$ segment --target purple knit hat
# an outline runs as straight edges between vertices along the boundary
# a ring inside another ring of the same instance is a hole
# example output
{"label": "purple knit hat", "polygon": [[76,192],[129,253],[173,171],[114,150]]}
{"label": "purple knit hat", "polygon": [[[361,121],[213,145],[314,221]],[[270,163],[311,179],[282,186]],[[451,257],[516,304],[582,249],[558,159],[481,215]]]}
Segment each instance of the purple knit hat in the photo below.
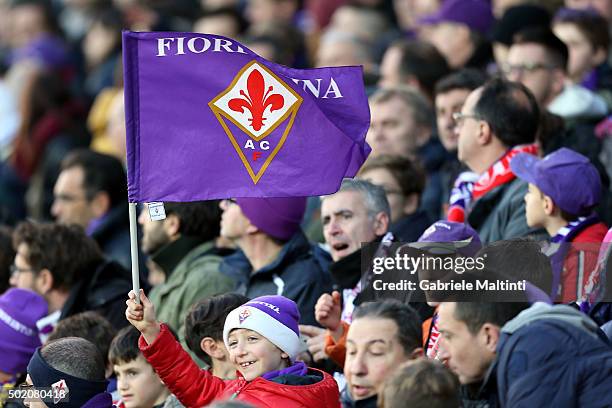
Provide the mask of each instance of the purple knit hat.
{"label": "purple knit hat", "polygon": [[15,288],[11,288],[0,297],[0,371],[10,374],[25,373],[29,361],[36,349],[40,344],[36,322],[47,315],[48,309],[45,299],[33,291]]}
{"label": "purple knit hat", "polygon": [[297,306],[293,301],[284,296],[263,296],[255,298],[229,313],[225,322],[223,334],[224,343],[229,349],[228,338],[231,331],[239,328],[252,330],[263,336],[287,354],[293,360],[300,350],[299,328],[298,327],[300,316]]}
{"label": "purple knit hat", "polygon": [[279,198],[236,198],[236,201],[244,214],[250,221],[254,225],[263,232],[274,238],[282,240],[288,240],[298,231],[301,222],[303,218],[306,206],[306,197],[281,197]]}

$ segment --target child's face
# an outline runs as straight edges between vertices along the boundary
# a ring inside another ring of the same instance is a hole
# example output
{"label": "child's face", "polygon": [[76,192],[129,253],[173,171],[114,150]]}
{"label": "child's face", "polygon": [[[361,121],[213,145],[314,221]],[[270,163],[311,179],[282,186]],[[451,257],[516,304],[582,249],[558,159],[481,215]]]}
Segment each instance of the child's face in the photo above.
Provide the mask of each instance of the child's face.
{"label": "child's face", "polygon": [[553,28],[554,33],[558,37],[567,45],[569,53],[568,69],[568,73],[572,80],[579,83],[595,66],[602,62],[601,60],[605,58],[605,50],[599,51],[595,49],[583,32],[573,23],[556,23]]}
{"label": "child's face", "polygon": [[170,394],[168,390],[163,384],[151,366],[142,356],[138,356],[138,358],[129,362],[122,362],[113,366],[114,371],[117,377],[117,387],[122,400],[124,401],[126,408],[151,408],[156,405],[162,403]]}
{"label": "child's face", "polygon": [[268,372],[281,369],[286,367],[286,363],[284,359],[288,358],[287,354],[282,352],[279,348],[257,332],[246,329],[235,329],[230,332],[228,339],[228,349],[231,361],[248,382]]}
{"label": "child's face", "polygon": [[528,192],[526,193],[524,198],[526,206],[526,222],[529,227],[542,227],[546,216],[544,209],[544,199],[543,195],[539,189],[534,185],[530,183],[528,187]]}

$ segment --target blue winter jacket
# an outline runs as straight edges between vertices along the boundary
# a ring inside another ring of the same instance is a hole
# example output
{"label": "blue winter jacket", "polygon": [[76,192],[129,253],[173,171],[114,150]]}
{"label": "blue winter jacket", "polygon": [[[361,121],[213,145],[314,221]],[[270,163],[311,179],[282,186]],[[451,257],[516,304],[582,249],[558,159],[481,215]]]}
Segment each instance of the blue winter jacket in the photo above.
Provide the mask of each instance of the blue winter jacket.
{"label": "blue winter jacket", "polygon": [[588,407],[592,408],[612,406],[612,347],[599,328],[590,318],[571,307],[563,305],[552,306],[541,303],[537,303],[504,325],[498,345],[495,371],[500,407],[553,407],[557,408],[572,407]]}

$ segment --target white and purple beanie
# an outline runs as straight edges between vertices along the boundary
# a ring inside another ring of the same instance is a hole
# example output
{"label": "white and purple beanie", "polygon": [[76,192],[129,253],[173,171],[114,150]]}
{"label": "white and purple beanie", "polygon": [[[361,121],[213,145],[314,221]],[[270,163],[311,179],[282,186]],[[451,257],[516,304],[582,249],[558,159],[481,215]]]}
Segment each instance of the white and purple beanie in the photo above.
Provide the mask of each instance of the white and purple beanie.
{"label": "white and purple beanie", "polygon": [[230,331],[238,328],[253,330],[266,338],[284,352],[288,354],[291,360],[295,358],[300,348],[299,329],[298,327],[300,316],[297,306],[292,300],[282,296],[260,296],[229,312],[225,322],[223,334],[224,343],[229,349],[228,340]]}

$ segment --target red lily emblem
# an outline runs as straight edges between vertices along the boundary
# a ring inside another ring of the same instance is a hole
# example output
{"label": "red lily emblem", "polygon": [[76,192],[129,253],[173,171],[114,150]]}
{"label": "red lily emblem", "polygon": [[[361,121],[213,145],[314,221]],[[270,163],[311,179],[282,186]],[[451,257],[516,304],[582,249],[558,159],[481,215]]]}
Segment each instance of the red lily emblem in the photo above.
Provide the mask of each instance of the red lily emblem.
{"label": "red lily emblem", "polygon": [[244,114],[245,109],[250,110],[252,118],[250,118],[251,126],[255,131],[259,131],[262,127],[266,119],[263,115],[267,107],[270,106],[270,112],[283,108],[284,103],[284,99],[282,95],[278,94],[272,94],[273,86],[269,86],[264,95],[265,82],[261,73],[255,69],[249,75],[247,82],[247,90],[248,94],[245,94],[244,90],[240,90],[240,95],[244,98],[234,98],[230,100],[228,104],[230,109]]}

